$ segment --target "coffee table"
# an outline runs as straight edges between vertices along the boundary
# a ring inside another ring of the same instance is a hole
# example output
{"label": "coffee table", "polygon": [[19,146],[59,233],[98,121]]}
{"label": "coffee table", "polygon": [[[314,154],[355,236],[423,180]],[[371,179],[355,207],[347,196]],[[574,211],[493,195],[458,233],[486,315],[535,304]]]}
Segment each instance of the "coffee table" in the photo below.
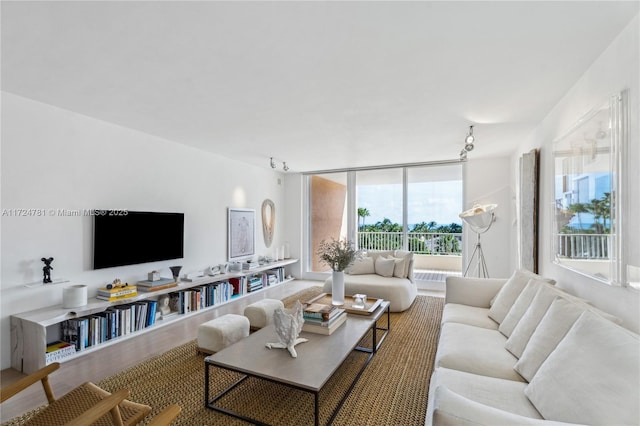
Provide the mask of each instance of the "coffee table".
{"label": "coffee table", "polygon": [[[348,315],[347,321],[330,335],[302,332],[300,336],[308,338],[308,342],[296,346],[297,358],[292,358],[286,349],[268,349],[264,344],[278,341],[274,325],[267,326],[217,353],[205,358],[205,406],[212,409],[257,425],[266,424],[246,415],[227,409],[215,404],[224,396],[249,377],[253,377],[281,384],[310,393],[314,395],[314,424],[319,425],[319,394],[323,387],[352,351],[370,353],[347,391],[331,415],[327,424],[331,424],[351,391],[390,330],[390,314],[388,301],[383,301],[375,312],[368,315]],[[241,373],[242,377],[220,393],[211,398],[209,384],[210,369],[216,367]],[[370,329],[372,338],[371,348],[358,345]],[[377,322],[386,311],[386,326],[378,326]],[[383,332],[379,337],[378,331]]]}

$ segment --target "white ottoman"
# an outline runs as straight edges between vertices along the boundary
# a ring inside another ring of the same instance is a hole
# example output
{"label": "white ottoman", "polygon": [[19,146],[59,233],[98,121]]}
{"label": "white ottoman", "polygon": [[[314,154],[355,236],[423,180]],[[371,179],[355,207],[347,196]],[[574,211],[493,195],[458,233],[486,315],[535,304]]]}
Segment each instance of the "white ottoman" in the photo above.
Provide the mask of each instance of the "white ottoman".
{"label": "white ottoman", "polygon": [[232,314],[227,314],[202,324],[198,328],[197,342],[199,351],[207,353],[217,352],[249,335],[249,321],[245,316]]}
{"label": "white ottoman", "polygon": [[252,329],[259,329],[273,323],[273,314],[275,310],[284,308],[284,304],[281,300],[271,299],[263,299],[247,306],[244,311],[244,315],[248,318]]}

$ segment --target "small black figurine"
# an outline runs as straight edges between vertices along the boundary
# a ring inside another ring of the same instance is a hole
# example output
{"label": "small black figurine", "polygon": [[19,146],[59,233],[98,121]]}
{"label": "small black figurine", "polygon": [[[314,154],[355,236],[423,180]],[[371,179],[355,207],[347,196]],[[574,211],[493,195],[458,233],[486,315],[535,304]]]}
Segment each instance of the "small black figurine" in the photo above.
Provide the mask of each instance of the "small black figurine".
{"label": "small black figurine", "polygon": [[51,276],[51,270],[54,268],[51,266],[51,262],[55,259],[53,257],[47,258],[41,258],[41,260],[46,264],[43,268],[43,283],[52,283]]}

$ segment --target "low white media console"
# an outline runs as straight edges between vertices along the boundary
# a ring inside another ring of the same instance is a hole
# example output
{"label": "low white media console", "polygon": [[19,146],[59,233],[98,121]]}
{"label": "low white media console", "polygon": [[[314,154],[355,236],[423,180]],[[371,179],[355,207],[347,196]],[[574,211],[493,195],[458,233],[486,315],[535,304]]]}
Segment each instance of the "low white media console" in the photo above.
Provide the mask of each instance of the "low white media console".
{"label": "low white media console", "polygon": [[[48,344],[62,339],[61,325],[69,319],[97,316],[116,306],[157,299],[161,295],[177,293],[205,285],[214,285],[221,284],[237,277],[246,283],[252,276],[266,272],[275,271],[297,262],[299,259],[287,259],[269,263],[253,269],[205,277],[192,281],[179,281],[179,286],[149,293],[139,292],[135,297],[114,302],[103,301],[96,298],[89,298],[87,305],[76,308],[64,308],[60,305],[34,310],[14,315],[10,317],[11,327],[12,367],[17,370],[29,374],[47,365],[47,357],[46,353]],[[214,309],[239,297],[243,297],[250,293],[245,292],[240,295],[204,308],[183,314],[172,313],[171,315],[156,318],[153,324],[132,332],[115,337],[97,344],[96,343],[56,361],[63,362],[87,354],[106,346],[115,344],[187,317]],[[270,284],[276,285],[292,280],[285,278],[286,274],[281,273],[278,282]]]}

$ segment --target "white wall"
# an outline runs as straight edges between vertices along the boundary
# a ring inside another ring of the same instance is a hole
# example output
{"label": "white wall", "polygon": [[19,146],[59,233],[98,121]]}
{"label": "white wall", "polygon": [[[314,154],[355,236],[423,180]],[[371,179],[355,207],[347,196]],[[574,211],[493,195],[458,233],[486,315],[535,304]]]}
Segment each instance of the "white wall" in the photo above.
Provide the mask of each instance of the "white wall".
{"label": "white wall", "polygon": [[[511,249],[510,245],[511,235],[515,230],[512,222],[514,205],[514,193],[513,184],[510,178],[510,157],[498,157],[494,158],[470,158],[464,166],[464,210],[469,209],[475,204],[497,204],[498,206],[495,211],[495,221],[490,229],[485,233],[481,235],[481,244],[490,278],[505,278],[510,276],[513,271],[507,260]],[[467,266],[477,243],[477,234],[473,232],[467,224],[463,222],[464,230],[463,253],[463,271]],[[474,257],[468,276],[478,276]]]}
{"label": "white wall", "polygon": [[284,188],[283,175],[266,168],[262,169],[104,122],[3,92],[2,103],[2,209],[32,208],[37,209],[88,209],[95,208],[185,212],[185,259],[92,271],[92,222],[90,217],[64,217],[48,214],[42,217],[2,217],[1,324],[1,368],[10,367],[9,315],[15,313],[61,303],[64,284],[25,288],[23,284],[43,279],[41,256],[54,257],[52,278],[65,278],[76,284],[88,284],[90,297],[98,287],[117,278],[130,283],[145,278],[148,271],[159,269],[163,276],[170,276],[169,265],[181,264],[184,272],[204,269],[208,265],[227,262],[227,207],[252,208],[256,210],[256,251],[259,255],[269,253],[283,241],[284,214],[276,214],[274,243],[271,249],[265,249],[260,212],[262,202],[266,197],[274,201],[277,213],[283,212]]}
{"label": "white wall", "polygon": [[612,287],[563,268],[553,263],[551,242],[552,222],[550,204],[553,200],[553,178],[552,141],[560,136],[590,110],[606,102],[609,96],[624,89],[629,89],[629,109],[630,127],[627,162],[629,172],[626,195],[631,201],[624,215],[626,230],[624,234],[628,244],[629,261],[636,266],[640,266],[640,222],[637,215],[640,210],[640,137],[639,127],[640,69],[639,19],[637,15],[614,41],[591,66],[550,112],[530,137],[520,145],[511,160],[512,177],[517,173],[519,156],[533,148],[541,148],[541,172],[540,179],[541,217],[539,241],[540,249],[540,268],[543,275],[553,277],[558,281],[558,286],[587,299],[597,306],[622,318],[626,327],[638,332],[640,328],[640,292],[629,288]]}

